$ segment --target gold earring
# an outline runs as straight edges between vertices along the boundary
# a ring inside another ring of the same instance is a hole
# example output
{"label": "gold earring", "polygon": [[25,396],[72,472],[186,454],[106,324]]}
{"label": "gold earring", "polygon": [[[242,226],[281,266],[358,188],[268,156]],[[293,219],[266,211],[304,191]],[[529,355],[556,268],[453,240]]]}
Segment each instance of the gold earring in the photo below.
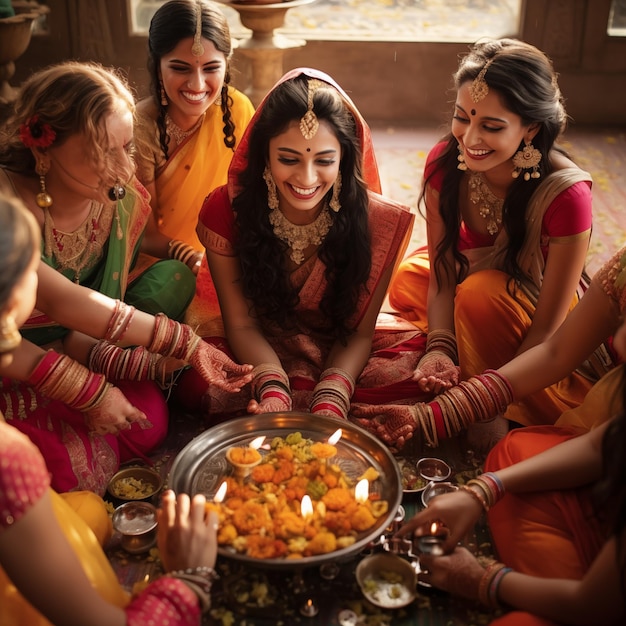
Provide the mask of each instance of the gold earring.
{"label": "gold earring", "polygon": [[160,84],[160,100],[161,104],[163,107],[168,106],[169,102],[167,98],[167,94],[166,93],[162,81]]}
{"label": "gold earring", "polygon": [[330,208],[337,214],[341,208],[339,197],[341,190],[342,184],[342,180],[341,171],[339,171],[335,182],[333,186],[333,191],[331,199],[329,203]]}
{"label": "gold earring", "polygon": [[38,161],[36,165],[36,172],[39,176],[40,192],[36,196],[36,203],[40,208],[45,209],[51,207],[53,203],[52,197],[50,195],[47,191],[46,186],[45,176],[49,168],[43,161]]}
{"label": "gold earring", "polygon": [[468,168],[466,163],[465,162],[464,153],[459,143],[457,147],[459,153],[457,157],[458,162],[457,169],[461,170],[462,171],[466,171]]}
{"label": "gold earring", "polygon": [[268,207],[272,210],[277,210],[279,206],[279,201],[277,192],[277,188],[272,176],[269,166],[266,166],[263,175],[268,191]]}
{"label": "gold earring", "polygon": [[532,141],[525,141],[525,146],[515,154],[512,160],[515,167],[512,173],[512,178],[517,179],[524,169],[533,171],[525,171],[523,175],[524,180],[537,179],[541,176],[538,166],[542,158],[541,152],[532,145]]}
{"label": "gold earring", "polygon": [[14,317],[11,315],[6,315],[0,322],[0,353],[5,353],[13,351],[20,344],[22,337],[17,327]]}

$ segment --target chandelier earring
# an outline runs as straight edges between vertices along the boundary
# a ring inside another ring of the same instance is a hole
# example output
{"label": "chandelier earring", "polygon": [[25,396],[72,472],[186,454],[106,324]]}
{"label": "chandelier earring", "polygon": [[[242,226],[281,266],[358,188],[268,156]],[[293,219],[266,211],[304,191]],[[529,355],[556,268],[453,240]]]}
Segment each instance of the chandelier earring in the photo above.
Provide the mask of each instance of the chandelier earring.
{"label": "chandelier earring", "polygon": [[52,206],[53,202],[52,198],[47,191],[45,177],[49,169],[49,165],[41,161],[37,161],[35,169],[39,177],[40,191],[36,196],[36,202],[37,206],[43,209],[46,209]]}
{"label": "chandelier earring", "polygon": [[268,207],[272,210],[277,210],[279,206],[279,201],[278,197],[277,188],[272,176],[269,166],[266,166],[263,174],[263,178],[267,186],[268,192]]}
{"label": "chandelier earring", "polygon": [[342,180],[341,171],[339,170],[336,180],[333,186],[333,191],[331,199],[329,203],[329,206],[336,214],[341,208],[339,197],[341,190],[342,184]]}
{"label": "chandelier earring", "polygon": [[539,170],[539,164],[542,158],[541,152],[532,145],[532,141],[525,141],[525,146],[515,154],[512,160],[515,167],[512,173],[512,178],[517,179],[523,172],[523,179],[528,182],[531,178],[536,179],[540,178],[541,174]]}
{"label": "chandelier earring", "polygon": [[168,106],[169,102],[163,84],[162,80],[160,83],[160,102],[163,107],[164,107]]}
{"label": "chandelier earring", "polygon": [[467,165],[465,161],[463,150],[460,144],[458,144],[457,147],[459,153],[457,157],[458,162],[457,169],[462,170],[460,171],[465,171],[468,169]]}
{"label": "chandelier earring", "polygon": [[5,315],[0,322],[0,354],[10,352],[14,350],[20,344],[22,337],[16,324],[14,317],[11,315]]}

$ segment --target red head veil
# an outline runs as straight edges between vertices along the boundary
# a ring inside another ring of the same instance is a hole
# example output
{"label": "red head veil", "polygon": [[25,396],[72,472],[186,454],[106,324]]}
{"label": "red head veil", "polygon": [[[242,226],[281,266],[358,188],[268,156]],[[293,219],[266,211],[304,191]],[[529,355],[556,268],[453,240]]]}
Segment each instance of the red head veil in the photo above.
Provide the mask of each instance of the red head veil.
{"label": "red head veil", "polygon": [[[362,170],[368,189],[377,193],[381,193],[380,181],[378,172],[378,168],[371,139],[371,133],[369,127],[352,101],[339,85],[328,75],[318,70],[310,68],[296,68],[286,73],[276,84],[272,89],[284,82],[303,74],[308,77],[317,79],[328,84],[337,90],[356,121],[359,139],[361,143],[363,161]],[[248,165],[248,148],[250,133],[267,99],[267,95],[259,105],[246,130],[236,150],[231,162],[228,175],[228,190],[230,199],[234,198],[239,173]]]}

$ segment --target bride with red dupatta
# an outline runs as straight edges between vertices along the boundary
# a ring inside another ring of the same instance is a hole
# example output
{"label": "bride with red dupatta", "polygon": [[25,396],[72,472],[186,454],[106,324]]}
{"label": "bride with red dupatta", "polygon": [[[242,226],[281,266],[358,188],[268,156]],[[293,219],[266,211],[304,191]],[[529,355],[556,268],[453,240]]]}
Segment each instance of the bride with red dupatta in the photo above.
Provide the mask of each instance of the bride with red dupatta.
{"label": "bride with red dupatta", "polygon": [[409,402],[421,393],[411,378],[425,347],[425,335],[409,323],[380,311],[392,273],[404,254],[414,219],[408,208],[380,195],[380,181],[368,126],[346,93],[326,73],[303,67],[287,73],[260,104],[234,156],[229,171],[228,183],[209,194],[201,210],[198,231],[216,287],[222,317],[218,318],[197,292],[193,319],[186,319],[206,340],[232,352],[236,360],[253,364],[255,376],[246,397],[245,388],[237,399],[206,388],[191,371],[179,382],[178,393],[187,404],[202,397],[205,413],[228,417],[244,412],[259,413],[294,409],[347,418],[352,401],[366,403]]}

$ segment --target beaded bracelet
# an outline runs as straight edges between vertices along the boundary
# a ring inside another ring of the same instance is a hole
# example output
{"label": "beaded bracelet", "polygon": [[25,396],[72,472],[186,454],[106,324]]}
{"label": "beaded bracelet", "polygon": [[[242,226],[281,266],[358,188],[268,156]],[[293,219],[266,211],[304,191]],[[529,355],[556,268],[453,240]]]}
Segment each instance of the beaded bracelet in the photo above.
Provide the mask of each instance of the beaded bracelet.
{"label": "beaded bracelet", "polygon": [[468,493],[479,503],[481,507],[485,512],[489,512],[489,506],[487,502],[481,497],[477,491],[471,488],[468,484],[460,486],[460,489]]}
{"label": "beaded bracelet", "polygon": [[202,613],[206,613],[210,608],[211,603],[210,598],[210,593],[213,582],[220,577],[213,568],[206,566],[172,571],[166,575],[180,580],[188,586],[198,597]]}

